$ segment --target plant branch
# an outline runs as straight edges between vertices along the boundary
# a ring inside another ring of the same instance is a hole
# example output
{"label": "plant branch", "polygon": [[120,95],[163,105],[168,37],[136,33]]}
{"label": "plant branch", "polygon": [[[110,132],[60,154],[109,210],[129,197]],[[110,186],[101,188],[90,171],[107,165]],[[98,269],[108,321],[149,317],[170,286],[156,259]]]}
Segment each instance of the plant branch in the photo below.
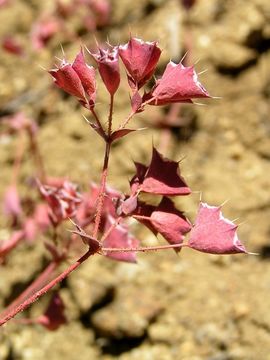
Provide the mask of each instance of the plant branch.
{"label": "plant branch", "polygon": [[119,127],[118,130],[124,129],[130,120],[136,113],[137,112],[132,111],[128,116]]}
{"label": "plant branch", "polygon": [[56,269],[59,266],[60,262],[53,261],[49,263],[49,264],[42,272],[25,290],[3,311],[2,316],[4,316],[14,309],[16,307],[17,307],[30,296],[36,291],[42,287]]}
{"label": "plant branch", "polygon": [[86,260],[92,255],[92,251],[90,249],[74,263],[72,264],[64,271],[58,276],[51,281],[46,285],[36,292],[21,304],[15,308],[2,318],[0,320],[0,326],[1,326],[14,317],[20,312],[24,310],[46,293],[52,288],[58,284],[62,281],[72,272],[77,268]]}
{"label": "plant branch", "polygon": [[122,248],[102,248],[102,251],[107,252],[141,252],[154,251],[171,249],[176,248],[176,249],[178,248],[179,249],[183,247],[188,247],[188,245],[186,244],[168,244],[170,245],[152,246],[148,247]]}
{"label": "plant branch", "polygon": [[99,228],[101,220],[102,211],[104,203],[104,199],[106,192],[106,183],[108,171],[109,155],[110,157],[111,142],[107,140],[104,158],[103,168],[102,172],[100,189],[97,202],[97,208],[94,227],[93,234],[93,238],[97,238]]}
{"label": "plant branch", "polygon": [[[123,122],[119,127],[118,130],[124,129],[133,116],[138,112],[132,110],[125,120]],[[154,100],[154,98],[150,98],[150,99],[146,101],[141,104],[140,109],[142,109],[143,111],[144,106],[150,103]]]}
{"label": "plant branch", "polygon": [[110,138],[112,130],[112,120],[113,112],[114,98],[114,94],[111,94],[110,99],[110,107],[108,119],[108,138]]}
{"label": "plant branch", "polygon": [[101,239],[100,241],[101,243],[106,239],[119,223],[122,218],[120,215],[115,221],[104,234]]}
{"label": "plant branch", "polygon": [[98,116],[95,111],[93,107],[91,107],[90,110],[92,113],[98,126],[99,127],[102,134],[102,136],[104,139],[105,141],[107,138],[107,136],[100,121]]}

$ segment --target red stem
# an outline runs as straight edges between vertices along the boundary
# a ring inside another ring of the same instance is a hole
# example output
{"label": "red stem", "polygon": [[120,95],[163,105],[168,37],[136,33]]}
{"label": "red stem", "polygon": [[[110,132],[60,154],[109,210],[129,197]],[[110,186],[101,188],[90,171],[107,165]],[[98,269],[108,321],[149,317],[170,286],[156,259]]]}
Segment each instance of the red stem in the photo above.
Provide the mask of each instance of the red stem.
{"label": "red stem", "polygon": [[169,249],[176,248],[188,247],[188,244],[171,244],[167,245],[155,246],[147,247],[129,248],[102,248],[102,251],[107,252],[143,252],[152,251],[165,250]]}
{"label": "red stem", "polygon": [[104,234],[102,237],[100,241],[101,243],[106,239],[119,223],[122,218],[120,215],[115,221]]}
{"label": "red stem", "polygon": [[112,130],[112,120],[113,112],[114,98],[114,94],[111,94],[110,101],[110,107],[108,119],[108,138],[110,138]]}
{"label": "red stem", "polygon": [[124,129],[130,120],[135,114],[137,112],[132,111],[124,121],[119,127],[118,130]]}
{"label": "red stem", "polygon": [[60,262],[58,262],[52,261],[43,271],[19,296],[3,311],[2,316],[4,316],[9,313],[13,309],[18,306],[24,301],[32,294],[36,291],[41,288],[58,266],[59,266]]}
{"label": "red stem", "polygon": [[11,250],[15,248],[20,241],[24,239],[25,235],[25,234],[23,230],[18,230],[13,233],[9,240],[5,241],[0,247],[0,260],[6,256]]}
{"label": "red stem", "polygon": [[97,208],[94,227],[93,234],[93,238],[97,238],[99,228],[101,220],[102,211],[104,203],[104,199],[106,191],[106,183],[108,171],[109,155],[110,155],[111,143],[112,142],[108,141],[107,140],[106,145],[103,168],[102,173],[100,191],[98,197],[97,204]]}
{"label": "red stem", "polygon": [[45,286],[35,293],[21,304],[11,311],[5,316],[1,319],[0,320],[0,326],[1,326],[14,317],[20,312],[24,310],[55,286],[65,279],[68,275],[81,265],[84,261],[88,259],[92,254],[91,250],[89,249],[83,256],[79,258],[76,262],[72,264],[64,271],[57,277],[50,282]]}
{"label": "red stem", "polygon": [[[132,111],[119,127],[118,130],[124,129],[130,120],[136,113],[137,112]],[[154,98],[152,98],[148,100],[141,104],[140,108],[142,108],[146,105],[154,100]]]}
{"label": "red stem", "polygon": [[98,116],[95,111],[93,107],[91,107],[90,110],[92,113],[99,128],[100,128],[102,135],[102,136],[104,139],[105,141],[107,138],[107,136],[100,121]]}

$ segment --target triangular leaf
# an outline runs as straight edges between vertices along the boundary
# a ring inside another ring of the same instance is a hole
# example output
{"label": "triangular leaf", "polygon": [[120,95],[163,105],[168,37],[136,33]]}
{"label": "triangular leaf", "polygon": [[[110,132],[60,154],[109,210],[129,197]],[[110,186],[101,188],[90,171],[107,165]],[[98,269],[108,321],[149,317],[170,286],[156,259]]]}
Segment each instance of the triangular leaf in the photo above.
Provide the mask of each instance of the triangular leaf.
{"label": "triangular leaf", "polygon": [[40,324],[47,328],[48,330],[52,331],[56,330],[62,325],[67,323],[67,321],[66,317],[64,313],[65,307],[63,302],[59,294],[55,293],[52,298],[47,309],[46,310],[44,314],[37,318],[35,322]]}
{"label": "triangular leaf", "polygon": [[184,239],[184,235],[191,230],[191,225],[190,223],[181,211],[177,210],[174,205],[173,201],[166,197],[164,197],[158,206],[155,210],[151,215],[151,222],[155,229],[171,244],[181,244]]}
{"label": "triangular leaf", "polygon": [[163,198],[158,206],[149,205],[142,202],[139,202],[136,212],[133,216],[140,222],[150,229],[156,236],[158,232],[171,244],[180,244],[183,242],[184,236],[187,233],[191,230],[191,225],[183,213],[175,208],[173,201],[166,197]]}
{"label": "triangular leaf", "polygon": [[130,129],[124,128],[126,129],[121,129],[117,130],[112,133],[111,138],[113,141],[117,139],[119,139],[127,135],[132,132],[143,130],[146,128]]}
{"label": "triangular leaf", "polygon": [[191,191],[184,180],[179,173],[179,166],[178,162],[166,159],[153,147],[152,159],[149,167],[141,186],[140,185],[140,190],[148,193],[173,196],[174,195],[188,195]]}
{"label": "triangular leaf", "polygon": [[217,254],[224,254],[247,253],[245,248],[239,240],[236,232],[238,226],[231,221],[223,217],[221,211],[221,207],[210,206],[205,203],[200,203],[200,204],[195,224],[191,231],[188,246],[196,250],[208,253]]}

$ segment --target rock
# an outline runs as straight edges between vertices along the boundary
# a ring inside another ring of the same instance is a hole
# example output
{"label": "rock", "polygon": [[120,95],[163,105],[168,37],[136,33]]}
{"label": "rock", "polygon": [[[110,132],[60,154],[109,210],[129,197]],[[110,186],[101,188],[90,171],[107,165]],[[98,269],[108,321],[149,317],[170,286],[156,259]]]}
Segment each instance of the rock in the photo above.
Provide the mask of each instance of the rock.
{"label": "rock", "polygon": [[93,314],[92,318],[92,322],[98,333],[103,336],[116,338],[120,339],[124,337],[139,337],[143,336],[150,323],[159,315],[162,309],[162,305],[158,298],[158,294],[155,296],[150,292],[145,289],[142,290],[131,285],[129,286],[120,287],[113,302],[107,306]]}

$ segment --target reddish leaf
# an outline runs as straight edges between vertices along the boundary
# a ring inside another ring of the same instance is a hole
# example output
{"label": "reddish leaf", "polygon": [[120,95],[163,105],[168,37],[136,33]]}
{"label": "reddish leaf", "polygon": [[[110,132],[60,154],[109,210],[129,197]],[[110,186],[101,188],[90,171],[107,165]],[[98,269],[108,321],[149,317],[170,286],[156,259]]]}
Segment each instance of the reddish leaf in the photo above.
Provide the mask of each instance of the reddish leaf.
{"label": "reddish leaf", "polygon": [[15,219],[16,219],[21,215],[22,211],[20,199],[17,189],[16,185],[12,185],[6,190],[4,198],[4,211],[6,215],[10,216]]}
{"label": "reddish leaf", "polygon": [[34,126],[34,125],[33,121],[26,117],[26,115],[22,112],[18,112],[13,115],[2,118],[2,123],[6,125],[10,130],[12,132],[16,132],[25,129],[29,128],[30,126]]}
{"label": "reddish leaf", "polygon": [[110,19],[111,5],[109,1],[107,0],[92,0],[89,2],[89,6],[90,4],[92,10],[95,12],[97,25],[100,26],[104,26],[108,24]]}
{"label": "reddish leaf", "polygon": [[47,230],[50,225],[51,225],[49,215],[49,208],[47,204],[38,204],[36,208],[33,215],[36,223],[38,226],[39,230],[43,231]]}
{"label": "reddish leaf", "polygon": [[162,201],[160,203],[157,207],[150,205],[140,203],[134,215],[135,218],[149,228],[155,235],[159,233],[171,244],[180,244],[183,242],[184,236],[187,233],[191,230],[191,224],[187,219],[182,212],[176,209],[173,202],[167,197],[163,197]]}
{"label": "reddish leaf", "polygon": [[39,230],[37,226],[37,224],[34,218],[30,217],[27,217],[23,225],[23,227],[25,234],[25,238],[31,242],[35,240],[35,238]]}
{"label": "reddish leaf", "polygon": [[168,197],[163,197],[162,201],[151,215],[151,222],[155,229],[171,244],[180,244],[183,242],[184,236],[187,233],[191,230],[191,224],[187,219],[182,212],[176,209],[173,202]]}
{"label": "reddish leaf", "polygon": [[45,185],[39,184],[39,189],[44,198],[49,206],[51,211],[51,218],[54,223],[57,224],[61,223],[63,220],[74,217],[78,207],[82,200],[80,195],[77,190],[77,186],[70,182],[65,181],[62,186],[58,188]]}
{"label": "reddish leaf", "polygon": [[69,94],[74,96],[81,100],[81,101],[85,101],[85,95],[83,87],[80,79],[78,75],[74,69],[73,70],[72,65],[67,63],[63,60],[62,64],[61,64],[60,68],[50,70],[49,72],[54,78],[55,84],[60,88]]}
{"label": "reddish leaf", "polygon": [[147,128],[130,129],[124,128],[126,129],[121,129],[117,130],[112,133],[111,138],[113,141],[121,138],[133,132],[138,131],[144,130]]}
{"label": "reddish leaf", "polygon": [[236,232],[238,226],[231,221],[223,217],[221,211],[221,207],[210,206],[205,203],[200,203],[200,204],[195,224],[191,231],[188,246],[196,250],[208,253],[217,254],[224,254],[247,253],[245,248],[239,240]]}
{"label": "reddish leaf", "polygon": [[[103,245],[104,248],[137,248],[139,243],[137,239],[132,236],[129,232],[125,224],[119,224],[111,231],[108,237],[104,240]],[[105,255],[113,259],[126,262],[135,263],[137,262],[136,257],[136,252],[129,251],[131,252],[107,252]],[[109,216],[106,223],[105,228],[105,232],[112,226],[115,221],[114,217]]]}
{"label": "reddish leaf", "polygon": [[120,74],[119,65],[118,52],[118,48],[114,47],[110,50],[106,50],[99,48],[99,53],[95,54],[91,53],[98,65],[98,69],[102,79],[109,93],[112,95],[116,92],[119,86],[120,82]]}
{"label": "reddish leaf", "polygon": [[95,68],[86,64],[84,55],[82,49],[81,50],[77,55],[71,67],[75,70],[81,81],[81,83],[84,89],[86,94],[88,95],[90,104],[92,105],[95,103],[96,95],[96,89],[95,72]]}
{"label": "reddish leaf", "polygon": [[10,239],[0,243],[0,257],[4,258],[12,249],[16,247],[19,242],[24,239],[25,235],[25,232],[22,230],[17,230],[19,231],[15,231],[11,236]]}
{"label": "reddish leaf", "polygon": [[23,47],[17,39],[11,35],[7,36],[2,40],[2,45],[3,49],[10,53],[18,56],[22,56],[24,53]]}
{"label": "reddish leaf", "polygon": [[138,199],[137,195],[132,195],[123,201],[122,202],[120,206],[119,213],[120,214],[128,215],[132,213],[136,210],[138,203]]}
{"label": "reddish leaf", "polygon": [[[210,96],[208,93],[198,80],[198,78],[193,66],[189,67],[186,67],[180,63],[176,64],[171,61],[167,66],[161,78],[156,83],[156,84],[148,94],[144,97],[143,102],[147,101],[151,105],[163,105],[172,103],[177,102],[192,102],[191,99],[196,98],[209,98]],[[149,102],[152,97],[154,99]]]}
{"label": "reddish leaf", "polygon": [[44,314],[37,318],[35,322],[40,324],[47,328],[48,330],[52,331],[56,330],[62,325],[67,323],[67,321],[66,317],[64,313],[65,307],[63,302],[59,294],[55,293],[52,298],[50,303],[47,309]]}
{"label": "reddish leaf", "polygon": [[36,50],[40,50],[45,47],[48,41],[61,29],[61,25],[60,21],[56,18],[50,15],[47,16],[42,18],[38,20],[33,26],[31,33],[31,39],[33,47]]}
{"label": "reddish leaf", "polygon": [[139,189],[144,179],[146,173],[148,169],[145,165],[138,162],[134,162],[136,169],[136,173],[131,180],[130,183],[131,190],[132,194],[136,194],[136,193]]}
{"label": "reddish leaf", "polygon": [[151,231],[152,231],[154,235],[157,235],[158,231],[154,226],[152,223],[151,218],[152,213],[155,211],[156,207],[152,205],[150,205],[140,201],[138,201],[138,205],[136,209],[133,214],[134,218],[144,225],[145,226]]}
{"label": "reddish leaf", "polygon": [[89,246],[89,248],[93,254],[97,253],[101,248],[101,243],[96,239],[86,233],[80,226],[73,222],[72,223],[76,226],[77,230],[76,231],[72,231],[72,233],[80,236],[83,242]]}
{"label": "reddish leaf", "polygon": [[49,72],[53,77],[56,85],[66,92],[78,98],[78,99],[85,107],[88,103],[89,106],[93,106],[95,102],[96,94],[95,70],[92,66],[88,66],[85,62],[85,59],[82,50],[81,50],[76,57],[74,63],[70,64],[63,60],[59,68],[50,70]]}
{"label": "reddish leaf", "polygon": [[141,108],[140,110],[142,103],[142,98],[138,91],[134,91],[136,92],[132,95],[131,100],[131,106],[134,113],[140,112]]}
{"label": "reddish leaf", "polygon": [[117,130],[112,133],[111,138],[113,141],[117,139],[119,139],[127,135],[132,132],[139,130],[141,129],[125,129],[127,128],[123,129]]}
{"label": "reddish leaf", "polygon": [[[94,218],[98,197],[100,191],[100,187],[95,183],[91,183],[90,186],[89,192],[83,194],[82,201],[77,211],[76,216],[80,224],[90,224]],[[101,221],[100,230],[103,231],[107,216],[109,214],[114,217],[118,216],[116,215],[116,205],[117,201],[121,198],[121,193],[110,187],[106,186],[104,201],[102,211],[102,216]]]}
{"label": "reddish leaf", "polygon": [[134,87],[138,89],[142,87],[152,76],[154,72],[161,53],[161,51],[156,42],[145,42],[140,39],[135,38],[131,38],[128,43],[119,47],[119,54],[129,74],[129,82],[134,83]]}
{"label": "reddish leaf", "polygon": [[137,169],[137,173],[132,179],[130,183],[132,191],[132,193],[139,190],[145,192],[154,194],[174,196],[172,195],[188,195],[191,191],[179,173],[179,166],[178,162],[166,159],[153,147],[153,150],[151,162],[148,168],[143,165],[139,164],[140,163],[135,164]]}

